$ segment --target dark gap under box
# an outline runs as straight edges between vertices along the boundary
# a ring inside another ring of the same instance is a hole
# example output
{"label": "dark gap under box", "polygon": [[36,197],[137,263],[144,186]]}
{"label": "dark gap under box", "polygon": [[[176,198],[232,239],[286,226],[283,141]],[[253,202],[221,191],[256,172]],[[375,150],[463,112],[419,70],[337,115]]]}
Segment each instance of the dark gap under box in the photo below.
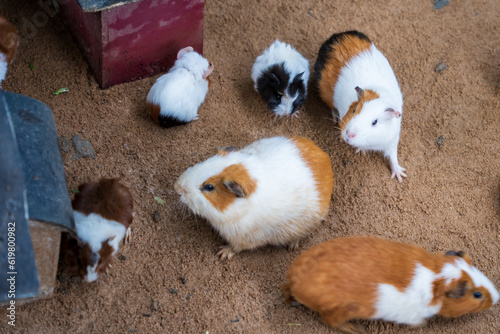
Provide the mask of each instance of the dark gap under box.
{"label": "dark gap under box", "polygon": [[204,0],[121,0],[56,0],[59,7],[59,12],[66,26],[90,65],[97,81],[102,89],[118,84],[124,83],[148,77],[165,72],[174,64],[178,50],[190,45],[201,55],[203,51],[203,34]]}

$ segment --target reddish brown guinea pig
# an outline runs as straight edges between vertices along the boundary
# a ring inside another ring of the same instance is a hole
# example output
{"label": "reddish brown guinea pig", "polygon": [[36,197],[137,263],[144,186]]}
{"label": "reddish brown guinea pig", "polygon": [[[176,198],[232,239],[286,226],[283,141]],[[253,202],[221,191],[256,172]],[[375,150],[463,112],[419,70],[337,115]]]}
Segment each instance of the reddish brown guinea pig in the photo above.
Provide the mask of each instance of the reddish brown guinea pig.
{"label": "reddish brown guinea pig", "polygon": [[312,247],[297,258],[289,268],[286,283],[281,287],[286,300],[290,302],[293,298],[304,305],[318,312],[325,324],[347,333],[363,333],[362,329],[348,322],[351,319],[379,319],[412,325],[421,325],[429,318],[437,314],[447,317],[455,317],[488,309],[499,300],[499,293],[489,279],[481,272],[470,264],[470,257],[462,252],[449,252],[445,255],[439,254],[432,254],[417,246],[370,237],[351,237],[331,240]]}

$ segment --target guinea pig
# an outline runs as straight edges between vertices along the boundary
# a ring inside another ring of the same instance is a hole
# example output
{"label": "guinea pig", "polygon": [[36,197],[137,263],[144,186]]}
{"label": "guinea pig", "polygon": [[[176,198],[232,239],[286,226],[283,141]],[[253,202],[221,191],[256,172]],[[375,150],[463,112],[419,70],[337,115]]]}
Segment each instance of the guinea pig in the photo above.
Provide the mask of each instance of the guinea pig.
{"label": "guinea pig", "polygon": [[194,120],[198,119],[198,109],[204,100],[208,91],[208,77],[214,69],[214,65],[210,63],[190,46],[180,50],[177,55],[177,59],[173,67],[165,74],[158,78],[150,90],[147,96],[147,108],[153,120],[163,127],[168,127],[185,124]]}
{"label": "guinea pig", "polygon": [[118,179],[102,179],[98,182],[79,185],[77,194],[72,202],[76,231],[76,239],[70,240],[67,247],[74,258],[72,262],[73,273],[82,278],[87,282],[95,281],[99,274],[106,273],[111,266],[112,258],[119,248],[119,244],[123,239],[124,243],[130,241],[131,231],[130,226],[133,219],[133,200],[128,188],[120,183]]}
{"label": "guinea pig", "polygon": [[368,150],[379,151],[389,158],[392,174],[401,182],[406,170],[399,165],[397,154],[401,125],[403,98],[398,82],[388,61],[365,34],[355,31],[348,31],[332,35],[320,48],[315,65],[315,81],[321,98],[333,112],[334,117],[337,110],[341,135],[345,142],[364,152]]}
{"label": "guinea pig", "polygon": [[16,53],[19,42],[17,29],[7,20],[4,16],[0,15],[0,84],[5,79],[8,65],[11,63]]}
{"label": "guinea pig", "polygon": [[273,137],[259,140],[240,150],[234,148],[220,149],[218,154],[186,170],[175,183],[174,189],[180,196],[180,201],[185,204],[195,213],[207,219],[212,226],[228,243],[217,254],[223,259],[230,259],[236,253],[266,245],[286,245],[292,248],[298,247],[298,241],[306,236],[318,226],[327,213],[333,186],[333,174],[329,156],[309,139],[298,137]]}
{"label": "guinea pig", "polygon": [[291,46],[278,40],[276,40],[264,53],[257,57],[252,69],[252,78],[254,82],[254,89],[258,91],[270,110],[279,116],[290,115],[297,115],[297,111],[301,108],[305,101],[307,93],[307,86],[310,74],[309,65],[309,61],[305,58]]}
{"label": "guinea pig", "polygon": [[370,237],[350,237],[331,240],[312,247],[297,257],[288,270],[286,283],[281,287],[287,302],[291,302],[293,297],[302,304],[318,312],[325,324],[347,333],[360,333],[365,331],[348,321],[352,319],[378,319],[416,326],[425,324],[425,320],[437,314],[447,317],[455,317],[488,309],[499,301],[499,294],[490,280],[481,272],[471,265],[470,257],[462,252],[449,252],[445,255],[439,254],[432,254],[417,246]]}

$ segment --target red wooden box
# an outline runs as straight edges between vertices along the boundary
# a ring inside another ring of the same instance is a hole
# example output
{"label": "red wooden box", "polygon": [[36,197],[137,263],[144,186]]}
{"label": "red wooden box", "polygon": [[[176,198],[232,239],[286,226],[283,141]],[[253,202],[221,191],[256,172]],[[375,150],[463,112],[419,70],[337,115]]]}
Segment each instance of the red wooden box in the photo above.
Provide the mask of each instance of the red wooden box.
{"label": "red wooden box", "polygon": [[189,45],[202,55],[203,48],[203,22],[204,0],[120,0],[57,0],[60,14],[68,29],[90,65],[101,88],[107,88],[114,85],[152,76],[162,72],[166,72],[174,63],[178,50]]}

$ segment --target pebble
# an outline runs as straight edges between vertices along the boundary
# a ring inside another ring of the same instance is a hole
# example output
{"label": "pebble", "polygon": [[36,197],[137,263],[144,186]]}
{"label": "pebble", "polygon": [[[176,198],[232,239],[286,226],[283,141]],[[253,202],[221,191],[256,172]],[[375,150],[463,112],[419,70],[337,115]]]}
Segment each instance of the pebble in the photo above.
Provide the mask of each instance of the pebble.
{"label": "pebble", "polygon": [[444,62],[440,63],[435,69],[435,72],[439,73],[440,72],[446,69],[447,68],[445,63]]}
{"label": "pebble", "polygon": [[90,142],[84,139],[77,135],[73,135],[72,138],[73,144],[75,151],[71,159],[90,158],[94,159],[96,155],[93,147]]}

